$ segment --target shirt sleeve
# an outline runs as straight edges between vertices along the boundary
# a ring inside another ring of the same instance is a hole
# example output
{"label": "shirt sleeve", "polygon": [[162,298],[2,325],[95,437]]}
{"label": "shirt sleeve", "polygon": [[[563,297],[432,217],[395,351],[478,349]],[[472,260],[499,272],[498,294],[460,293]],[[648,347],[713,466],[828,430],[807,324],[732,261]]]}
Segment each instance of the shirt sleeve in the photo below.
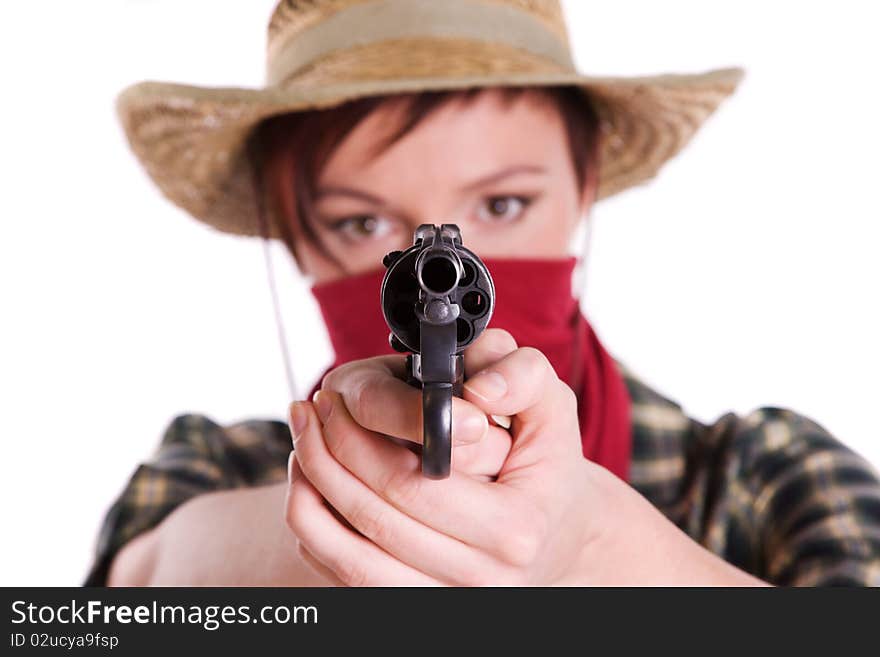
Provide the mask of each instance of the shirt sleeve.
{"label": "shirt sleeve", "polygon": [[156,451],[150,459],[137,467],[123,490],[106,513],[99,531],[93,562],[84,581],[84,586],[105,586],[110,564],[121,547],[138,535],[156,526],[178,506],[198,495],[240,487],[263,485],[283,480],[286,476],[286,462],[292,447],[287,424],[277,421],[250,420],[223,427],[204,415],[184,414],[175,418],[166,429]]}
{"label": "shirt sleeve", "polygon": [[773,584],[795,586],[844,585],[880,585],[880,479],[876,470],[864,459],[809,419],[785,409],[763,408],[741,418],[729,415],[710,427],[695,444],[690,459],[704,465],[691,480],[691,500],[702,499],[702,503],[692,505],[685,521],[691,534],[696,535],[705,546],[741,568]]}

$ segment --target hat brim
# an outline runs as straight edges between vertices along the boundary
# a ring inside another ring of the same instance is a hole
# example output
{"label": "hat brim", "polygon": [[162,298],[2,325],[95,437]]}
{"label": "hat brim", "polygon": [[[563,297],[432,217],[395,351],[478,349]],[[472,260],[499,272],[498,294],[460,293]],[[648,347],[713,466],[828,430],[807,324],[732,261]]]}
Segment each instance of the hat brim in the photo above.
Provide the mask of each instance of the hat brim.
{"label": "hat brim", "polygon": [[[595,77],[572,72],[443,78],[420,78],[348,82],[301,88],[275,88],[205,87],[163,82],[145,81],[126,88],[117,98],[117,112],[132,150],[164,195],[196,218],[224,232],[242,235],[259,235],[249,164],[243,149],[250,133],[263,119],[285,113],[331,107],[358,98],[399,93],[479,87],[573,85],[587,91],[601,119],[604,137],[601,145],[598,200],[653,178],[664,164],[677,154],[724,99],[733,92],[745,73],[739,68],[724,68],[697,74],[668,74],[640,77]],[[270,236],[277,237],[277,231],[270,225]]]}

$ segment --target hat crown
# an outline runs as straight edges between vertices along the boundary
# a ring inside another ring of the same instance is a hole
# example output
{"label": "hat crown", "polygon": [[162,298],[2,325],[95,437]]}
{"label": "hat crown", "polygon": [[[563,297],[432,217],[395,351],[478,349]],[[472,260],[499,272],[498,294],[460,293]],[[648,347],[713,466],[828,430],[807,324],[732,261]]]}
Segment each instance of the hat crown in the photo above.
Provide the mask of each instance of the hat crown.
{"label": "hat crown", "polygon": [[[267,45],[270,52],[282,41],[339,11],[358,4],[366,4],[374,0],[280,0],[276,6],[269,21]],[[527,12],[543,22],[563,39],[567,41],[567,30],[562,9],[558,0],[471,0],[487,4],[506,5]],[[445,0],[434,0],[439,3]]]}
{"label": "hat crown", "polygon": [[510,45],[542,56],[566,69],[573,68],[565,19],[559,0],[279,0],[269,21],[267,43],[267,83],[280,84],[311,64],[341,50],[393,40],[414,40],[412,47],[417,48],[420,39],[455,38]]}

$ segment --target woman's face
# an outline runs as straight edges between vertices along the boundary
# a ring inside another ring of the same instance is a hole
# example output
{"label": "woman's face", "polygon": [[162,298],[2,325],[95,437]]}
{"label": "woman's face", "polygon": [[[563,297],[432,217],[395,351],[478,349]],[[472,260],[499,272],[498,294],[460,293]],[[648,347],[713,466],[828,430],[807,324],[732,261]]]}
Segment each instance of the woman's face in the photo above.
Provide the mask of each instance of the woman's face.
{"label": "woman's face", "polygon": [[298,258],[304,270],[318,283],[378,268],[385,253],[411,246],[414,230],[422,223],[455,223],[460,227],[465,245],[482,257],[566,257],[574,229],[592,201],[595,189],[579,190],[563,120],[554,103],[538,93],[523,93],[506,107],[498,93],[488,89],[466,104],[456,100],[439,108],[412,131],[376,157],[373,149],[399,125],[393,114],[402,110],[399,104],[384,105],[361,122],[334,152],[317,179],[315,232],[343,269],[308,241],[297,237]]}

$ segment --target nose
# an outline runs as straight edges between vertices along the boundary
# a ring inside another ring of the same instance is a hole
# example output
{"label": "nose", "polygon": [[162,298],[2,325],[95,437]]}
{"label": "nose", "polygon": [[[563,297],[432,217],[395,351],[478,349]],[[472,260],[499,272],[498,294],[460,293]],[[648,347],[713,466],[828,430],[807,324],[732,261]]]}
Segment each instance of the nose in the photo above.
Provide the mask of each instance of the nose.
{"label": "nose", "polygon": [[419,226],[426,224],[439,226],[443,224],[455,224],[461,226],[464,213],[462,202],[442,193],[442,189],[437,186],[424,186],[420,189],[431,189],[431,193],[421,193],[418,198],[409,198],[400,205],[399,217],[404,221],[409,235],[406,246],[412,246],[412,238]]}

